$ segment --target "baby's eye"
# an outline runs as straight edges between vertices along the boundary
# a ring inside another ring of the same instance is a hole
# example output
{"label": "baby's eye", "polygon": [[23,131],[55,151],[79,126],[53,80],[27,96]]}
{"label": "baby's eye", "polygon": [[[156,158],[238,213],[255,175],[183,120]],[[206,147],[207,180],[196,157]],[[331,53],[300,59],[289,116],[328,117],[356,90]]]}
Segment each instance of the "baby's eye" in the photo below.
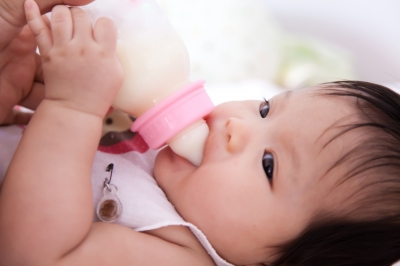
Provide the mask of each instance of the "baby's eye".
{"label": "baby's eye", "polygon": [[269,101],[268,102],[265,98],[263,103],[261,103],[260,107],[260,111],[259,111],[262,118],[265,118],[268,114],[270,108]]}
{"label": "baby's eye", "polygon": [[274,163],[274,159],[272,154],[270,153],[265,153],[263,157],[262,162],[263,168],[267,177],[270,183],[271,182],[272,182],[273,175]]}

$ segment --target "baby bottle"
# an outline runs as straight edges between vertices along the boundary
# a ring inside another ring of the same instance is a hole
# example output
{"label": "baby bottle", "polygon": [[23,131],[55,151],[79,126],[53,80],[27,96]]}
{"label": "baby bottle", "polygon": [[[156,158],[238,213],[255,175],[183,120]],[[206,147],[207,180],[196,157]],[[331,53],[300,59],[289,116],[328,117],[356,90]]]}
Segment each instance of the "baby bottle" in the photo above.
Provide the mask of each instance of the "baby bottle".
{"label": "baby bottle", "polygon": [[136,117],[136,121],[132,125],[131,130],[140,134],[152,150],[168,144],[173,151],[197,166],[201,163],[204,145],[209,132],[208,127],[203,118],[209,114],[215,108],[204,88],[204,81],[190,82],[189,77],[190,68],[188,52],[183,42],[168,20],[155,0],[97,0],[93,3],[83,7],[94,21],[101,16],[106,16],[112,18],[118,27],[118,46],[117,51],[125,73],[123,84],[113,104],[114,107]]}

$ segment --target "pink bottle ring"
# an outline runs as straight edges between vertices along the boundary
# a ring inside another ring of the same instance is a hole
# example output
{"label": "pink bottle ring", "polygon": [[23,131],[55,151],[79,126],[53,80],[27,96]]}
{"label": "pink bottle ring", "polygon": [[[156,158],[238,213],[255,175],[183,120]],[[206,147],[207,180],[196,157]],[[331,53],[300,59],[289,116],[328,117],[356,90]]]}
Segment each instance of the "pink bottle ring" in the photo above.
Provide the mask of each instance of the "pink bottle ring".
{"label": "pink bottle ring", "polygon": [[158,149],[165,145],[172,138],[180,132],[195,122],[203,118],[209,114],[214,110],[214,105],[204,88],[205,81],[200,80],[192,83],[168,97],[155,106],[150,109],[135,120],[130,129],[134,132],[138,132],[149,146],[153,150]]}

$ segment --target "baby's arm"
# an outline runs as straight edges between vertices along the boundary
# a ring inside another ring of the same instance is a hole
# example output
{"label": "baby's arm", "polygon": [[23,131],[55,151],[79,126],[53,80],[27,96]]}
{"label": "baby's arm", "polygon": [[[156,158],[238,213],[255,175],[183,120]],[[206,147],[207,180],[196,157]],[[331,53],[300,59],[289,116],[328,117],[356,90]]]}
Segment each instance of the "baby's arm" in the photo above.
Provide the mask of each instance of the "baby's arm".
{"label": "baby's arm", "polygon": [[[43,68],[46,87],[45,98],[38,108],[31,122],[24,133],[19,146],[16,151],[5,178],[0,201],[0,238],[11,242],[1,243],[1,247],[8,246],[13,251],[23,248],[33,263],[45,258],[51,261],[54,254],[61,255],[75,247],[89,231],[92,218],[92,197],[90,193],[90,178],[92,162],[100,136],[102,119],[122,82],[122,71],[115,51],[116,39],[114,25],[107,20],[100,20],[92,38],[90,21],[85,18],[83,12],[74,8],[70,12],[67,7],[58,6],[54,10],[51,28],[52,34],[45,24],[34,1],[26,1],[29,23],[37,39],[43,60]],[[25,261],[24,265],[31,265]]]}
{"label": "baby's arm", "polygon": [[28,0],[25,5],[28,22],[37,40],[42,57],[43,68],[46,87],[45,98],[36,111],[22,138],[7,172],[0,196],[0,265],[136,265],[207,265],[210,260],[198,257],[198,253],[178,243],[174,244],[157,237],[137,232],[117,224],[92,223],[93,205],[91,191],[91,169],[101,132],[102,120],[122,83],[122,69],[116,53],[116,29],[108,19],[99,19],[93,30],[85,13],[78,8],[57,7],[53,10],[51,26],[51,32],[42,18],[34,1]]}

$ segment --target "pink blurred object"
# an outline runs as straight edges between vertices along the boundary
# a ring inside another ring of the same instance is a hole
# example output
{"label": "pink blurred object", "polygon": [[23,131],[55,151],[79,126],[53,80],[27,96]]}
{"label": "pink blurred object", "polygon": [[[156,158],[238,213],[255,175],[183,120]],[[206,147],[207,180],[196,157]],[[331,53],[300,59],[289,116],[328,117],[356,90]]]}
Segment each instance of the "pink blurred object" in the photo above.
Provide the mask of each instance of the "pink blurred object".
{"label": "pink blurred object", "polygon": [[165,145],[167,141],[195,122],[203,118],[209,114],[214,110],[214,105],[204,88],[204,81],[198,81],[190,84],[186,87],[178,91],[161,102],[140,116],[132,125],[131,130],[140,134],[152,150],[153,149],[157,149]]}

